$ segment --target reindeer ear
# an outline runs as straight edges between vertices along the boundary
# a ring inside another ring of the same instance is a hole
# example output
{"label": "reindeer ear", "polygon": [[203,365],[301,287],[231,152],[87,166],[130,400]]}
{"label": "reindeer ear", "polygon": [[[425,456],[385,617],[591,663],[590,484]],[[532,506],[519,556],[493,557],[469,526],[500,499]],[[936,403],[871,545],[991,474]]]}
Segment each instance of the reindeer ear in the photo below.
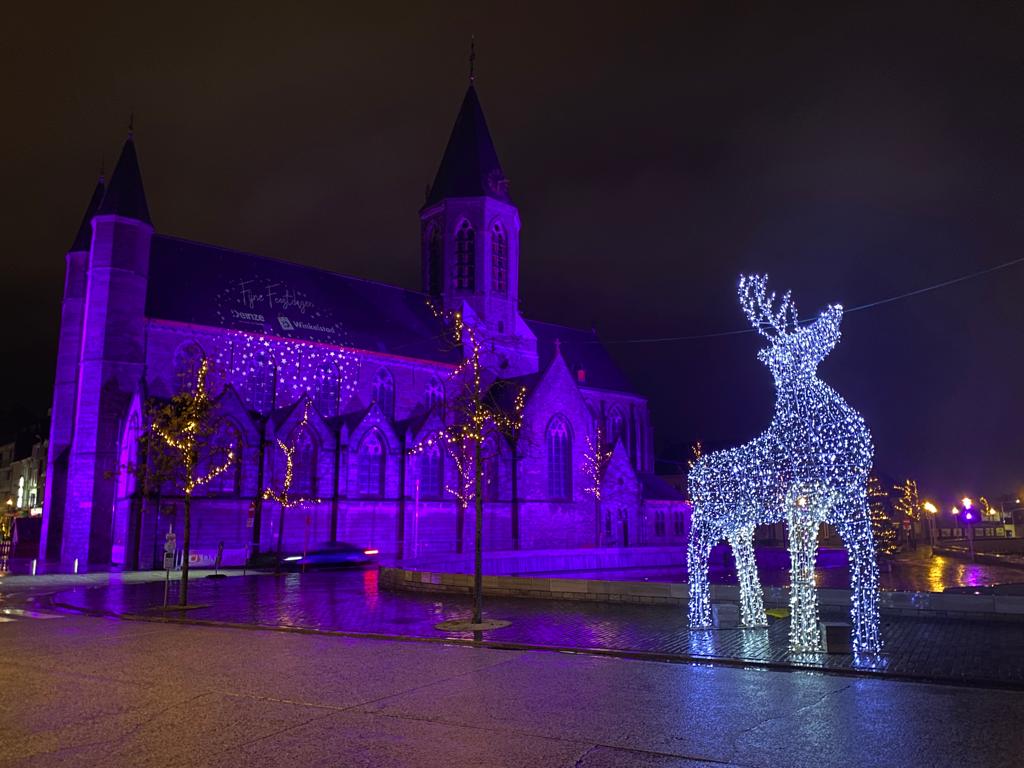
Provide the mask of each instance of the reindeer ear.
{"label": "reindeer ear", "polygon": [[812,333],[814,337],[814,342],[822,357],[828,354],[840,340],[841,334],[840,326],[843,314],[843,309],[841,305],[832,305],[825,309],[810,327]]}

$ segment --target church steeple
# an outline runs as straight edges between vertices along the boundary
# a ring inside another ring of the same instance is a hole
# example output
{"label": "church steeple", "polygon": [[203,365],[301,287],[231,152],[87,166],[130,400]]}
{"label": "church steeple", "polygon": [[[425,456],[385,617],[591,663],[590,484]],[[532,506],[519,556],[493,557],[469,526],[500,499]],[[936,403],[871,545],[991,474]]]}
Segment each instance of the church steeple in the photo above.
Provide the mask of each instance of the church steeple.
{"label": "church steeple", "polygon": [[441,300],[445,309],[462,311],[467,322],[471,322],[492,349],[496,367],[504,376],[535,372],[537,363],[536,340],[518,312],[519,237],[521,224],[518,211],[510,198],[508,184],[502,169],[476,92],[472,52],[470,81],[435,178],[420,212],[424,291]]}
{"label": "church steeple", "polygon": [[99,215],[115,215],[152,225],[144,189],[132,132],[130,131],[97,213]]}
{"label": "church steeple", "polygon": [[101,173],[75,238],[69,252],[89,251],[92,237],[92,220],[97,212],[105,191],[105,179]]}
{"label": "church steeple", "polygon": [[440,165],[426,201],[425,208],[448,198],[475,197],[487,197],[507,203],[511,202],[507,181],[501,167],[474,84],[471,79],[457,117]]}

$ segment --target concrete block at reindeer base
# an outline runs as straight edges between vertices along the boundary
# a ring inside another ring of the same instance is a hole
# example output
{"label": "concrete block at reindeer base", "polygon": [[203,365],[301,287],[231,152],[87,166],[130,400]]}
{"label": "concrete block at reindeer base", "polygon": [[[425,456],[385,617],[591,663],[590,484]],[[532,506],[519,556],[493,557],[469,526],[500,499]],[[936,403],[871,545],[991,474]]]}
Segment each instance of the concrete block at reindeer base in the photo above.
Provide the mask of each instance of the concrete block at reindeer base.
{"label": "concrete block at reindeer base", "polygon": [[712,584],[710,587],[710,598],[712,602],[734,602],[738,603],[740,596],[738,585],[732,585]]}
{"label": "concrete block at reindeer base", "polygon": [[821,634],[823,651],[827,653],[852,653],[852,628],[850,624],[839,622],[819,622]]}
{"label": "concrete block at reindeer base", "polygon": [[740,622],[740,613],[738,605],[730,603],[714,603],[712,606],[712,622],[714,627],[718,629],[737,628]]}

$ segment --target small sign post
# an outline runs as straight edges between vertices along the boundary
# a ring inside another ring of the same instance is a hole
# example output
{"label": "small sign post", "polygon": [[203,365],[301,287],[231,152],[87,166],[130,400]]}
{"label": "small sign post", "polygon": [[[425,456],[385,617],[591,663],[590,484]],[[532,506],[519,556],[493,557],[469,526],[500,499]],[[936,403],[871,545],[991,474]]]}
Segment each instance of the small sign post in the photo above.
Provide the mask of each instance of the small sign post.
{"label": "small sign post", "polygon": [[163,565],[165,572],[165,585],[163,606],[166,608],[168,604],[168,595],[170,571],[174,568],[176,548],[176,536],[170,526],[165,538],[165,542],[163,560]]}

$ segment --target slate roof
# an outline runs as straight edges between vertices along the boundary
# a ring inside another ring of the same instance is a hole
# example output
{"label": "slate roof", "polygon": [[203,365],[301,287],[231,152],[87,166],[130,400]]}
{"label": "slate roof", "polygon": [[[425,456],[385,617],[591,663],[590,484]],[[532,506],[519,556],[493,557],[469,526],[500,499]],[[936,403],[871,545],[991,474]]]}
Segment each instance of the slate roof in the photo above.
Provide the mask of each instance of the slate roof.
{"label": "slate roof", "polygon": [[451,197],[489,197],[505,202],[510,202],[508,184],[501,167],[475,88],[472,83],[467,90],[434,181],[429,191],[425,205],[429,206]]}
{"label": "slate roof", "polygon": [[[595,332],[549,323],[527,319],[527,324],[537,338],[540,371],[546,370],[555,353],[555,341],[559,342],[562,356],[574,377],[582,386],[626,392],[634,391],[632,386],[608,353]],[[579,381],[578,371],[584,370],[584,381]]]}
{"label": "slate roof", "polygon": [[98,209],[97,214],[113,214],[152,224],[142,182],[141,173],[133,139],[130,134],[125,143],[111,179]]}
{"label": "slate roof", "polygon": [[[443,324],[432,314],[426,294],[288,262],[162,235],[152,236],[146,317],[328,344],[417,359],[456,364],[460,361],[460,351],[445,343]],[[594,332],[536,321],[526,321],[537,338],[540,371],[545,371],[553,358],[556,338],[560,341],[562,355],[575,378],[581,367],[585,372],[584,386],[624,392],[634,391]]]}
{"label": "slate roof", "polygon": [[459,362],[459,351],[443,343],[443,327],[430,309],[424,294],[297,264],[157,234],[152,239],[146,310],[147,317],[329,344],[406,357],[452,363]]}
{"label": "slate roof", "polygon": [[92,220],[98,209],[105,192],[105,182],[102,175],[98,181],[84,215],[76,236],[68,252],[89,251],[91,246],[92,232]]}
{"label": "slate roof", "polygon": [[648,473],[638,473],[641,484],[643,498],[654,500],[685,501],[683,495],[674,487],[669,483],[656,475]]}

